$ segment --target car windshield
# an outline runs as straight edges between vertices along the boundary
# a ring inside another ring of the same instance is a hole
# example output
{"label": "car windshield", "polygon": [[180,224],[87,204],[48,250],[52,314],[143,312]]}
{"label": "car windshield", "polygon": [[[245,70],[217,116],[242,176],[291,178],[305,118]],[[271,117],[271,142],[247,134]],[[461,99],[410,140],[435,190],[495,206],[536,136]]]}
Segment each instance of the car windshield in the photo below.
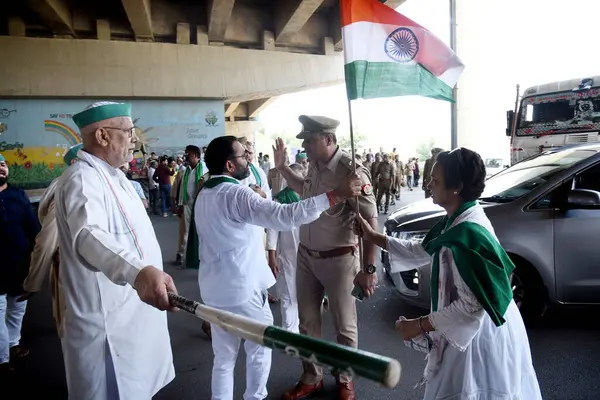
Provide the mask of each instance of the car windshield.
{"label": "car windshield", "polygon": [[557,151],[545,152],[533,158],[521,162],[497,174],[486,180],[485,185],[485,189],[481,197],[482,201],[505,202],[512,201],[527,194],[547,181],[556,174],[580,161],[585,159],[597,153],[596,149],[585,148],[587,149],[568,149]]}

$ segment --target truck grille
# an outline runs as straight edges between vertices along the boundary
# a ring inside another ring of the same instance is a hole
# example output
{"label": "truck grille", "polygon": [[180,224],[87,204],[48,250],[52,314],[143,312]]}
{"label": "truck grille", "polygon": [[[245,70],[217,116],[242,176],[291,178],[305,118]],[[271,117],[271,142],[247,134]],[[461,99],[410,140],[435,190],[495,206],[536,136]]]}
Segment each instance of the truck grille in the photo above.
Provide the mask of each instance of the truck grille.
{"label": "truck grille", "polygon": [[597,132],[593,132],[595,133],[586,133],[574,134],[566,135],[565,140],[565,144],[577,144],[594,142],[598,142],[599,140],[599,136]]}

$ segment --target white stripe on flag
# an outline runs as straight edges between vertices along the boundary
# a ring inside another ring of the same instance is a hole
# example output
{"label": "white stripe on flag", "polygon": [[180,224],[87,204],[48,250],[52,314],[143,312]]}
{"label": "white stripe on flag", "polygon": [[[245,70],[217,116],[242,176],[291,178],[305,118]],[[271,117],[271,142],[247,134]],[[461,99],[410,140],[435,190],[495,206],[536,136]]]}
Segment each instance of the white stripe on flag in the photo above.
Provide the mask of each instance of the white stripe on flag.
{"label": "white stripe on flag", "polygon": [[[390,34],[400,27],[396,25],[379,24],[363,21],[354,23],[343,27],[343,42],[345,63],[348,64],[355,61],[380,62],[397,62],[386,53],[386,40]],[[414,61],[403,64],[408,65],[414,65]],[[415,31],[415,27],[407,27],[412,30]]]}

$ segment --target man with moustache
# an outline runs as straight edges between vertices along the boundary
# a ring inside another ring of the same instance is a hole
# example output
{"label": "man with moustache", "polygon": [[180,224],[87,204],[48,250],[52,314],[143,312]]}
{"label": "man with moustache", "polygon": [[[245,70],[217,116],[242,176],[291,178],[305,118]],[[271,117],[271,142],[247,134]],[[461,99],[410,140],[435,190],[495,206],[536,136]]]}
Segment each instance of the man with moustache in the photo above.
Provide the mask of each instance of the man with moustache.
{"label": "man with moustache", "polygon": [[176,310],[170,306],[167,291],[177,292],[172,279],[162,271],[163,262],[160,247],[150,220],[136,192],[119,167],[132,159],[137,139],[131,117],[131,105],[109,102],[96,102],[72,117],[80,130],[84,148],[77,153],[79,161],[68,168],[61,177],[56,190],[56,217],[59,239],[61,273],[59,278],[65,297],[64,334],[61,339],[69,394],[70,399],[104,400],[109,399],[150,399],[175,377],[165,310]]}
{"label": "man with moustache", "polygon": [[[354,167],[360,178],[361,190],[358,196],[327,210],[316,220],[300,227],[296,279],[300,326],[300,333],[321,338],[321,306],[325,291],[329,299],[329,308],[334,320],[338,343],[357,348],[357,319],[355,299],[351,294],[355,285],[359,286],[366,298],[374,293],[377,280],[375,264],[376,250],[372,243],[363,242],[363,260],[359,260],[358,240],[352,229],[358,199],[360,214],[377,230],[377,209],[371,186],[370,172],[337,145],[336,130],[340,122],[327,117],[302,115],[298,118],[304,128],[296,137],[303,140],[302,146],[306,151],[309,167],[305,178],[295,173],[284,163],[285,147],[280,139],[274,148],[275,164],[291,187],[306,199],[329,191],[340,181],[353,174]],[[323,389],[323,368],[310,362],[303,362],[303,374],[296,386],[284,394],[283,400],[300,400],[315,394]],[[339,400],[354,400],[354,388],[350,376],[340,374],[336,376]]]}
{"label": "man with moustache", "polygon": [[[263,242],[264,229],[288,230],[316,220],[322,212],[349,198],[357,195],[360,191],[360,182],[354,174],[338,180],[339,185],[335,189],[293,204],[282,204],[264,198],[242,182],[251,174],[248,159],[248,152],[234,136],[224,136],[214,139],[208,146],[205,159],[210,175],[198,194],[194,208],[199,247],[199,283],[202,299],[206,305],[251,318],[266,324],[272,324],[273,319],[267,299],[267,289],[276,282],[267,264]],[[212,329],[212,345],[214,353],[211,388],[213,400],[233,400],[234,370],[241,338],[213,324]],[[246,340],[244,347],[246,354],[246,383],[245,400],[261,400],[267,397],[266,385],[271,365],[271,349]]]}
{"label": "man with moustache", "polygon": [[242,184],[250,187],[257,192],[264,198],[271,199],[272,197],[272,193],[268,183],[268,179],[263,169],[254,165],[254,143],[250,141],[245,137],[242,137],[237,140],[244,146],[247,153],[247,159],[250,171],[250,174],[242,180]]}

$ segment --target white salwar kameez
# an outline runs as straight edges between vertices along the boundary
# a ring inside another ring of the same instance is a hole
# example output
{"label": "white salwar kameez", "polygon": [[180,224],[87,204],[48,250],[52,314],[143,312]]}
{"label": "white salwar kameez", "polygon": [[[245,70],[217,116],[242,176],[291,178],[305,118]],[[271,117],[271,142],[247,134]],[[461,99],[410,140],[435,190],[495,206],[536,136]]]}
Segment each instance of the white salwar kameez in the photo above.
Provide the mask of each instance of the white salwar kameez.
{"label": "white salwar kameez", "polygon": [[60,281],[65,293],[64,335],[62,339],[69,398],[77,400],[136,399],[149,399],[175,377],[166,314],[142,302],[132,286],[139,271],[148,264],[162,270],[163,265],[160,247],[148,216],[134,189],[122,172],[84,151],[78,151],[79,162],[69,167],[61,176],[56,195],[56,217],[59,235],[60,259]]}
{"label": "white salwar kameez", "polygon": [[[461,277],[455,263],[450,249],[442,248],[439,259],[440,264],[438,310],[430,314],[430,320],[435,329],[430,334],[434,342],[434,347],[427,357],[427,364],[424,375],[426,380],[425,400],[541,400],[541,392],[533,366],[527,334],[522,318],[515,303],[511,301],[504,316],[506,321],[502,326],[497,327]],[[405,271],[419,268],[432,261],[419,242],[388,237],[388,250],[393,271]],[[496,237],[492,226],[481,206],[476,205],[457,217],[452,226],[468,221],[480,224]]]}
{"label": "white salwar kameez", "polygon": [[296,290],[296,276],[297,254],[299,242],[299,228],[295,228],[285,231],[280,231],[269,229],[267,231],[267,250],[275,250],[276,258],[278,264],[280,268],[280,272],[276,280],[275,289],[280,302],[282,321],[282,328],[297,333],[299,332],[299,321],[298,304]]}

